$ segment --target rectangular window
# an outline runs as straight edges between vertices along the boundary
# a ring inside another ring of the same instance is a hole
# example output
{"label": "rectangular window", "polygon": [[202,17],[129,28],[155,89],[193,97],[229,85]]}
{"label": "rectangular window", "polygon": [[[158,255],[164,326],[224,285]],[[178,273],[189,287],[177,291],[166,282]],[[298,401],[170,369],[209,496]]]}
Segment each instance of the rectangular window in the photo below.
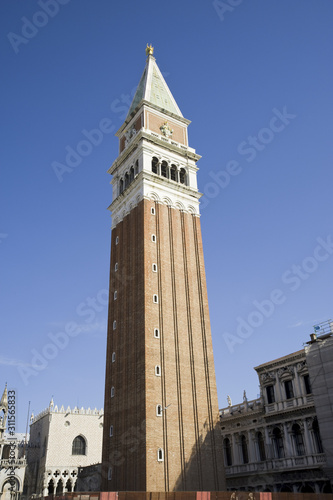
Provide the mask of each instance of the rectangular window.
{"label": "rectangular window", "polygon": [[293,381],[289,380],[287,382],[286,380],[284,384],[285,386],[286,399],[292,399],[294,396],[294,394],[292,382]]}
{"label": "rectangular window", "polygon": [[312,392],[312,390],[310,380],[309,374],[307,374],[303,377],[305,389],[306,394],[311,394]]}
{"label": "rectangular window", "polygon": [[158,303],[158,296],[159,295],[155,294],[153,296],[153,301],[154,303]]}
{"label": "rectangular window", "polygon": [[112,354],[112,363],[114,363],[116,359],[116,354],[114,351]]}
{"label": "rectangular window", "polygon": [[115,319],[113,322],[113,330],[115,330],[117,325],[117,323]]}
{"label": "rectangular window", "polygon": [[275,402],[275,399],[274,388],[271,384],[270,386],[267,386],[266,389],[267,400],[268,404],[271,404]]}
{"label": "rectangular window", "polygon": [[116,263],[115,266],[115,273],[118,269],[118,263]]}
{"label": "rectangular window", "polygon": [[161,376],[161,369],[159,365],[158,365],[156,366],[155,367],[155,375],[157,376]]}
{"label": "rectangular window", "polygon": [[117,298],[117,291],[114,291],[114,300],[118,299]]}
{"label": "rectangular window", "polygon": [[161,449],[158,449],[157,458],[158,461],[162,461],[164,460],[164,456],[163,449],[159,448]]}
{"label": "rectangular window", "polygon": [[113,437],[113,425],[110,426],[109,436],[112,437]]}
{"label": "rectangular window", "polygon": [[118,245],[119,241],[119,236],[116,236],[116,240],[115,244]]}
{"label": "rectangular window", "polygon": [[151,210],[151,214],[154,215],[155,215],[155,208],[152,207]]}
{"label": "rectangular window", "polygon": [[109,467],[108,470],[108,480],[111,480],[112,478],[112,467]]}
{"label": "rectangular window", "polygon": [[152,268],[153,272],[157,272],[157,264],[154,263],[152,266]]}

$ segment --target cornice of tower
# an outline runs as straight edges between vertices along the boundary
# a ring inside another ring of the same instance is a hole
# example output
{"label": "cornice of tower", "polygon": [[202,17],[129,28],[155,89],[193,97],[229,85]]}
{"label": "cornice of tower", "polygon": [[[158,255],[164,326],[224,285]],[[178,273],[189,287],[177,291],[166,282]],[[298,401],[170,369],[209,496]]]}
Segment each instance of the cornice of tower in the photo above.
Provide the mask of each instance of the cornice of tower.
{"label": "cornice of tower", "polygon": [[[185,158],[190,158],[196,162],[202,157],[196,153],[194,149],[176,142],[171,139],[164,138],[161,134],[160,136],[152,132],[148,132],[143,129],[141,129],[135,136],[125,150],[121,153],[108,170],[107,173],[113,175],[115,171],[126,159],[132,155],[134,151],[138,148],[141,139],[145,139],[149,142],[156,145],[161,146],[167,150],[180,154]],[[195,170],[198,170],[197,166]]]}

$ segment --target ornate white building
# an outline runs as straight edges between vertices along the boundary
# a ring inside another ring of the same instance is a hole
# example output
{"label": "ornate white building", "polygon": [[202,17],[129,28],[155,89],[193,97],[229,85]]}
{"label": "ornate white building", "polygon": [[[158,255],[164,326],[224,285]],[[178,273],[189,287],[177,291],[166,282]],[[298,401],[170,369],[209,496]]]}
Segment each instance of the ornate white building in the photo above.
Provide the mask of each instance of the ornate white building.
{"label": "ornate white building", "polygon": [[[24,481],[26,466],[26,461],[24,457],[25,447],[25,436],[15,432],[15,411],[12,410],[15,408],[15,395],[14,391],[8,391],[6,386],[0,401],[0,500],[18,500],[23,491]],[[6,429],[10,432],[5,433]],[[9,409],[8,406],[8,398],[9,400]]]}
{"label": "ornate white building", "polygon": [[59,408],[51,401],[49,407],[36,416],[32,415],[30,425],[30,439],[27,458],[28,462],[27,487],[28,498],[32,495],[43,496],[54,494],[60,495],[66,492],[75,491],[79,468],[101,463],[103,420],[103,410],[78,408]]}
{"label": "ornate white building", "polygon": [[322,336],[311,335],[311,340],[304,349],[256,367],[260,385],[260,396],[257,400],[248,401],[244,390],[243,402],[233,406],[229,397],[229,406],[220,410],[223,440],[225,469],[228,489],[281,492],[302,492],[327,493],[332,492],[333,479],[331,461],[333,446],[332,430],[333,426],[333,379],[332,375],[333,357],[333,338],[331,330],[332,323],[327,323],[326,328],[321,330]]}

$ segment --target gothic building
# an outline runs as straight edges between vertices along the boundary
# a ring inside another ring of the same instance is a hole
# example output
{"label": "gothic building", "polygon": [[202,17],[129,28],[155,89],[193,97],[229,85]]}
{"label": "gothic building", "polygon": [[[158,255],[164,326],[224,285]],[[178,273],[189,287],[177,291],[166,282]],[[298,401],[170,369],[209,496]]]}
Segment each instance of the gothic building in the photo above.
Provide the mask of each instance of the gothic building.
{"label": "gothic building", "polygon": [[105,420],[103,440],[103,491],[131,491],[223,490],[225,486],[221,459],[221,440],[216,386],[200,225],[199,198],[196,163],[200,157],[188,143],[187,128],[190,122],[184,118],[155,61],[152,47],[146,47],[147,62],[126,119],[117,133],[119,140],[119,155],[108,171],[112,174],[113,200],[109,208],[112,212],[111,260],[105,394]]}
{"label": "gothic building", "polygon": [[[35,416],[32,414],[30,422],[30,437],[27,456],[28,468],[26,481],[28,498],[32,496],[62,495],[67,492],[77,491],[77,485],[78,473],[80,469],[101,462],[101,454],[103,419],[103,410],[78,408],[62,407],[55,406],[52,399],[48,408]],[[88,482],[88,489],[100,490],[100,482],[95,482],[90,488]]]}
{"label": "gothic building", "polygon": [[332,470],[333,440],[332,436],[333,420],[333,379],[332,375],[333,357],[333,337],[330,324],[325,334],[325,327],[321,329],[322,335],[317,336],[313,334],[304,349],[275,360],[265,363],[255,368],[259,378],[261,395],[257,400],[248,401],[244,392],[243,403],[232,405],[229,399],[229,406],[220,410],[227,486],[228,489],[280,492],[301,492],[328,493],[332,492],[333,479]]}

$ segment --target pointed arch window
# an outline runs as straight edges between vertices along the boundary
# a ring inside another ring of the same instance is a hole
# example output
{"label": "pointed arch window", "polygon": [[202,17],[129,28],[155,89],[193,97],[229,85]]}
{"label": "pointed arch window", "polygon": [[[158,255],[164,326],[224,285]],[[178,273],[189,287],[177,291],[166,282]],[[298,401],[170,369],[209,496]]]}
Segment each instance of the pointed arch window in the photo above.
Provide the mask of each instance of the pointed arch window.
{"label": "pointed arch window", "polygon": [[119,184],[119,194],[122,194],[124,189],[124,182],[122,178],[121,177]]}
{"label": "pointed arch window", "polygon": [[84,438],[80,435],[79,435],[75,437],[72,444],[72,455],[85,455],[86,453],[86,442]]}

